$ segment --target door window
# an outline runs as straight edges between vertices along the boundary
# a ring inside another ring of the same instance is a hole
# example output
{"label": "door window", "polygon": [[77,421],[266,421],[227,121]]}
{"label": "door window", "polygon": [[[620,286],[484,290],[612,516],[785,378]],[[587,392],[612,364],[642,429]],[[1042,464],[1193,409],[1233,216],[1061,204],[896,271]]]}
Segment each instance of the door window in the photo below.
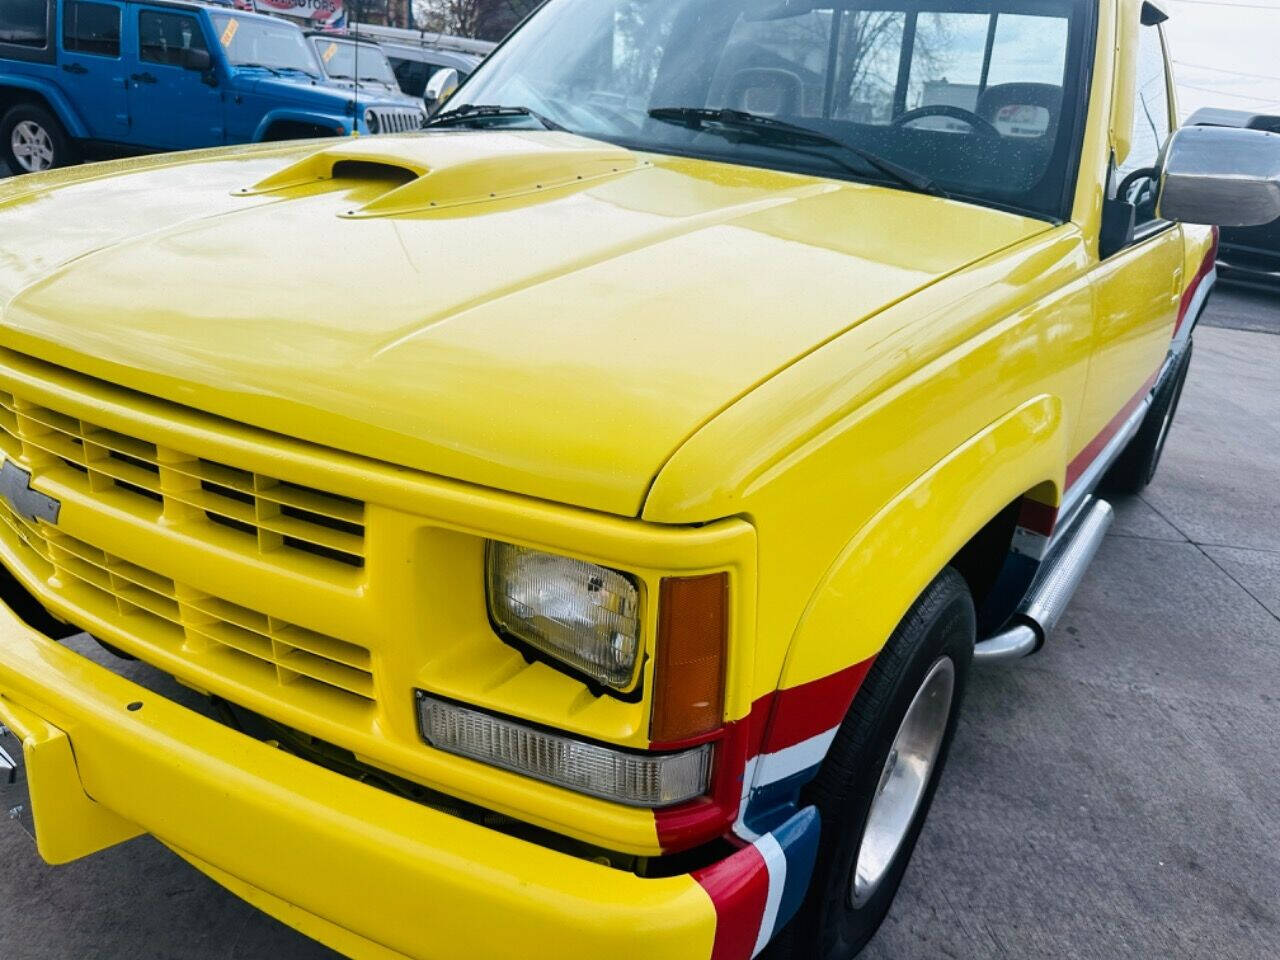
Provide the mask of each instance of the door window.
{"label": "door window", "polygon": [[[1160,27],[1154,25],[1141,27],[1131,152],[1117,170],[1116,181],[1118,185],[1130,172],[1156,166],[1161,151],[1171,132],[1166,63]],[[1140,225],[1156,220],[1156,184],[1150,179],[1134,183],[1127,198],[1137,206],[1137,220]]]}
{"label": "door window", "polygon": [[4,0],[0,5],[0,43],[42,49],[48,45],[49,0]]}
{"label": "door window", "polygon": [[65,5],[63,16],[63,49],[68,52],[75,52],[119,58],[120,47],[121,8],[111,5],[73,0]]}
{"label": "door window", "polygon": [[139,20],[140,56],[141,61],[165,65],[183,66],[186,50],[208,50],[198,21],[193,17],[181,14],[155,11],[141,11]]}

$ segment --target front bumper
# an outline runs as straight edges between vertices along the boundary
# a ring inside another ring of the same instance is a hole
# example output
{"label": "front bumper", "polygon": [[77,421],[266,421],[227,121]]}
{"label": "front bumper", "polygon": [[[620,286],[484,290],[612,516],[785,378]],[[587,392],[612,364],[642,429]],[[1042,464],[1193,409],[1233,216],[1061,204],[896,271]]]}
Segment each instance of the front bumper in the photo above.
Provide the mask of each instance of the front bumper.
{"label": "front bumper", "polygon": [[[146,831],[256,906],[353,957],[487,960],[527,955],[531,943],[560,958],[668,958],[747,957],[789,912],[780,901],[796,898],[796,882],[811,866],[817,835],[816,814],[810,809],[759,842],[696,874],[649,880],[489,830],[344,777],[228,728],[136,685],[35,631],[0,603],[0,720],[22,738],[38,843],[47,860],[64,863]],[[790,873],[787,890],[768,895]]]}
{"label": "front bumper", "polygon": [[[114,674],[23,625],[7,607],[0,607],[0,712],[24,740],[37,834],[47,859],[66,860],[145,830],[201,866],[253,890],[237,890],[271,913],[271,898],[320,919],[322,926],[291,915],[284,918],[343,949],[367,940],[357,956],[505,958],[524,955],[531,943],[553,945],[557,957],[707,958],[711,953],[717,917],[711,899],[691,876],[649,880],[556,852],[468,823],[343,777],[222,726]],[[336,927],[355,937],[325,936],[322,927]],[[77,783],[64,782],[67,762],[73,764]],[[65,739],[74,752],[59,750]]]}

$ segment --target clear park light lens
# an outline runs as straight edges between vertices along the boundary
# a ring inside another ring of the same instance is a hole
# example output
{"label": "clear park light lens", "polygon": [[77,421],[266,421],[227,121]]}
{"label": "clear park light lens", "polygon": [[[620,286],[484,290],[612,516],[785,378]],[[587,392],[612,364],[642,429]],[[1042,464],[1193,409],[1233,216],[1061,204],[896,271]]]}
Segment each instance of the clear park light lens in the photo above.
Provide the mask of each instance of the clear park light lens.
{"label": "clear park light lens", "polygon": [[487,554],[487,589],[490,617],[502,632],[559,661],[599,683],[620,690],[628,688],[635,678],[640,647],[639,592],[634,583],[620,572],[578,560],[495,541],[490,543]]}
{"label": "clear park light lens", "polygon": [[432,747],[579,792],[631,806],[656,808],[673,805],[701,796],[708,791],[711,765],[711,744],[669,754],[641,754],[572,739],[475,710],[419,692],[418,699],[421,735]]}

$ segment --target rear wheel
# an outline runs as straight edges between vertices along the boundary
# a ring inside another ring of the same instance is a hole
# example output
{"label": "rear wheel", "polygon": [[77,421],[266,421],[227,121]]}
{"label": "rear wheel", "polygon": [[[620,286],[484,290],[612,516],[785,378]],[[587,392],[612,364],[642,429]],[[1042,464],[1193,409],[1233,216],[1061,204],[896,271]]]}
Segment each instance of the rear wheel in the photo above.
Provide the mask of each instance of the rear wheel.
{"label": "rear wheel", "polygon": [[0,122],[0,155],[13,173],[35,173],[74,163],[77,158],[72,142],[56,117],[43,107],[33,104],[19,104],[8,111]]}
{"label": "rear wheel", "polygon": [[1102,483],[1108,491],[1124,494],[1140,493],[1152,480],[1158,468],[1179,404],[1192,359],[1193,343],[1188,341],[1187,346],[1168,375],[1158,387],[1151,406],[1138,431],[1117,459]]}
{"label": "rear wheel", "polygon": [[821,813],[822,838],[816,867],[803,908],[770,949],[769,956],[813,960],[847,960],[863,948],[884,920],[905,872],[935,792],[952,739],[972,659],[976,628],[973,602],[962,575],[949,567],[930,585],[898,627],[867,676],[808,795]]}

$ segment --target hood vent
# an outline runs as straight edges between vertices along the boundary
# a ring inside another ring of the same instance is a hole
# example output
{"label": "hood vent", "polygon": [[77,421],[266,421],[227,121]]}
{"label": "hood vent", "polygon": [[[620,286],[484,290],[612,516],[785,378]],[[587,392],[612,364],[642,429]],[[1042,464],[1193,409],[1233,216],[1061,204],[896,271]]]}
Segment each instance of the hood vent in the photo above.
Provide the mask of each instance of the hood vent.
{"label": "hood vent", "polygon": [[547,192],[571,189],[653,166],[628,150],[568,134],[553,132],[488,132],[452,131],[404,138],[352,140],[307,156],[257,183],[236,192],[239,197],[280,193],[326,181],[386,182],[389,189],[361,207],[341,211],[344,218],[365,218],[430,213],[469,204],[531,199]]}

